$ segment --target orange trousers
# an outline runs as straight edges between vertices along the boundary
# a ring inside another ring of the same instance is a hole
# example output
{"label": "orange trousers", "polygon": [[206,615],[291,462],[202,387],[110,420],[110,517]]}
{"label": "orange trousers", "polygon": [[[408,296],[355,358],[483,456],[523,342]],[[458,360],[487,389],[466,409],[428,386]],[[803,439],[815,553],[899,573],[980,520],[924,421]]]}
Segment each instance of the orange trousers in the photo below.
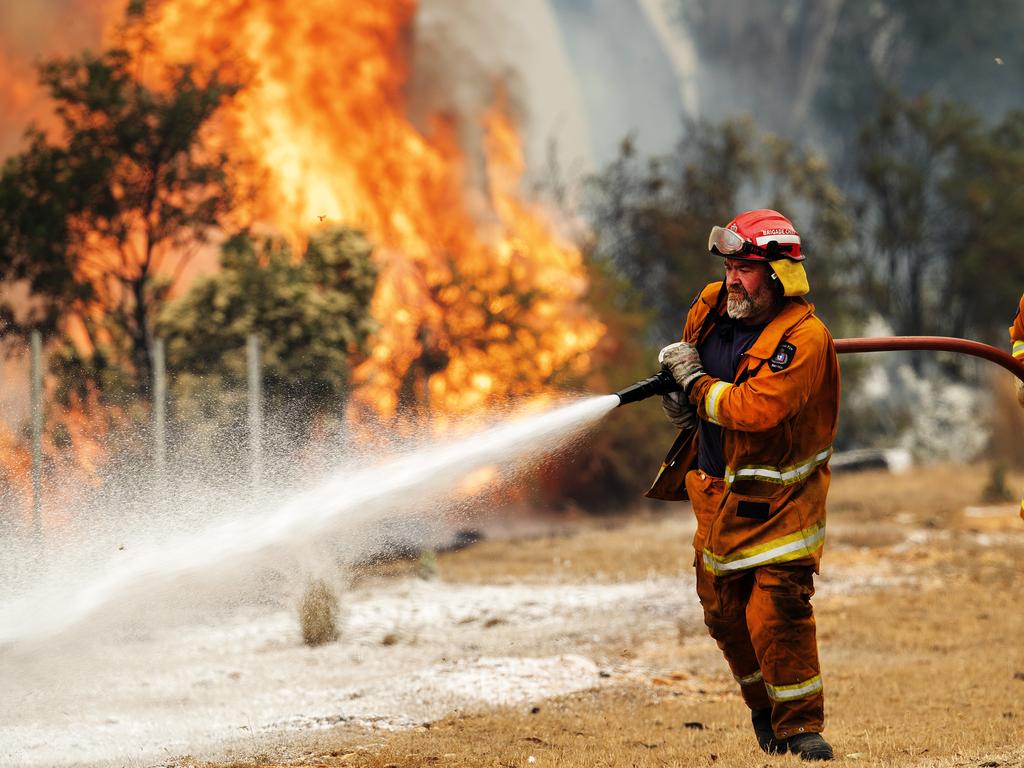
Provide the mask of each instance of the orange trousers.
{"label": "orange trousers", "polygon": [[[789,563],[762,566],[717,577],[705,569],[698,549],[696,560],[696,587],[710,634],[722,650],[747,705],[752,709],[771,709],[773,731],[780,740],[804,732],[821,733],[824,723],[823,695],[816,639],[815,623],[810,599],[814,592],[814,565]],[[697,510],[695,506],[709,503],[725,489],[720,479],[706,476],[692,480],[706,486],[700,494],[690,494],[698,517],[707,520],[707,509]]]}

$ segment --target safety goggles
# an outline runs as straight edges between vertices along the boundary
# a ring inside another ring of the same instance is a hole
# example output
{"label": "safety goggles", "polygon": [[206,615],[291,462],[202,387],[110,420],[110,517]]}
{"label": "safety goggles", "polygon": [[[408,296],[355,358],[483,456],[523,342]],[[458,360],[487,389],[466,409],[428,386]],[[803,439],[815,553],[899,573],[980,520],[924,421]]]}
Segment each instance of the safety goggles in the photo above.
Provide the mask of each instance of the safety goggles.
{"label": "safety goggles", "polygon": [[756,260],[772,260],[784,257],[802,261],[804,257],[792,257],[793,245],[799,245],[799,235],[781,235],[777,237],[773,236],[765,246],[758,245],[746,240],[737,233],[724,227],[714,226],[711,231],[708,243],[709,251],[721,256],[741,259]]}

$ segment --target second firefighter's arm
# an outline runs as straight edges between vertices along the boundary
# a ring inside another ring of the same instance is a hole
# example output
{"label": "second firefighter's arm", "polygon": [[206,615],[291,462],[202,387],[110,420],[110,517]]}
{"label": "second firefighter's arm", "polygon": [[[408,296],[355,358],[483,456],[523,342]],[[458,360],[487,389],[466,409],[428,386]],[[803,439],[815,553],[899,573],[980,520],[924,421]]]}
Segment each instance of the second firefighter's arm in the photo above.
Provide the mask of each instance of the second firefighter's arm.
{"label": "second firefighter's arm", "polygon": [[1017,358],[1024,358],[1024,295],[1022,295],[1019,307],[1009,331],[1012,355]]}
{"label": "second firefighter's arm", "polygon": [[[1011,353],[1017,359],[1024,359],[1024,295],[1022,295],[1020,304],[1012,325],[1009,330],[1011,343]],[[1015,388],[1017,399],[1020,405],[1024,408],[1024,381],[1017,377],[1015,380]],[[1022,516],[1024,516],[1024,507],[1022,507]]]}

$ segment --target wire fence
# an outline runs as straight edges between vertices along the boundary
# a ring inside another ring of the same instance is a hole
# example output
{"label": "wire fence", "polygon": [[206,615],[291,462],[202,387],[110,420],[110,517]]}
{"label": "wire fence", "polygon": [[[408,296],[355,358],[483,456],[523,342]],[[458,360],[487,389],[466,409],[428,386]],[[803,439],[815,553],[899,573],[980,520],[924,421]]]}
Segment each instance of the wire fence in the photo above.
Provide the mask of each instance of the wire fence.
{"label": "wire fence", "polygon": [[[46,401],[44,382],[46,367],[42,336],[39,331],[33,331],[30,336],[28,373],[29,407],[30,475],[31,479],[30,528],[31,535],[40,542],[43,537],[43,520],[46,503],[44,488],[44,448]],[[168,376],[164,339],[155,339],[152,350],[152,404],[147,433],[151,436],[150,455],[153,485],[157,496],[165,495],[168,483]],[[258,335],[250,334],[246,344],[246,361],[247,415],[245,430],[249,483],[254,494],[259,489],[263,473],[263,431],[264,427],[263,374],[260,358],[260,341]]]}

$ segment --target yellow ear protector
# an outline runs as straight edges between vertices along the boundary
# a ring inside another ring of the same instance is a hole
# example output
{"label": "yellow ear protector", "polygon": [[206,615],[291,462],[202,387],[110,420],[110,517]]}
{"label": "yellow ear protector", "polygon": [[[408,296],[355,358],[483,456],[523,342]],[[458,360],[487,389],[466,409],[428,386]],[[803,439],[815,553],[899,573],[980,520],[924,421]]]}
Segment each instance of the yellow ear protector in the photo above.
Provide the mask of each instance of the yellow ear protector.
{"label": "yellow ear protector", "polygon": [[779,280],[783,287],[785,296],[802,296],[809,292],[807,276],[802,263],[783,258],[770,262],[774,277]]}

